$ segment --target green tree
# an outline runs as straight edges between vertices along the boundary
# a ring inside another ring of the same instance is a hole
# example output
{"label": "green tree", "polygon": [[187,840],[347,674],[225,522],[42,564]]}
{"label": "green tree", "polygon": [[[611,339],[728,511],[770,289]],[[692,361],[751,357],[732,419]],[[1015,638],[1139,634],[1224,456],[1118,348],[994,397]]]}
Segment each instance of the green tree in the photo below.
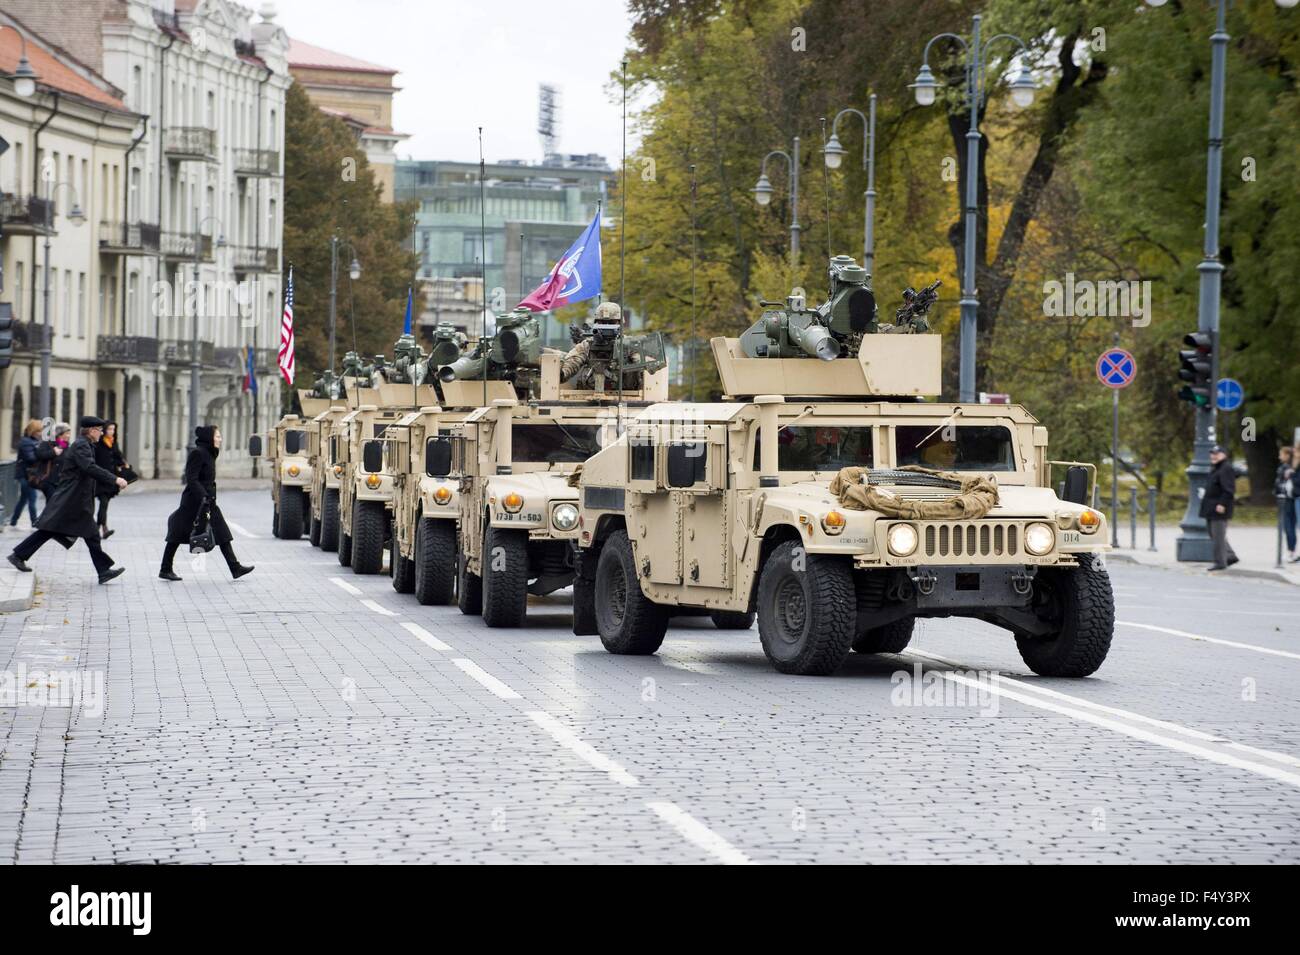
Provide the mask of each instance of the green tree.
{"label": "green tree", "polygon": [[[295,387],[305,387],[329,361],[329,296],[331,272],[330,239],[334,234],[340,238],[337,293],[337,359],[355,346],[363,354],[391,353],[393,343],[402,331],[407,289],[414,280],[417,263],[414,253],[405,247],[414,203],[384,203],[372,170],[352,131],[341,121],[322,113],[296,83],[288,89],[285,114],[285,266],[294,268],[295,298],[295,341],[298,371]],[[353,253],[343,242],[350,242],[362,267],[360,280],[353,282],[347,272]]]}

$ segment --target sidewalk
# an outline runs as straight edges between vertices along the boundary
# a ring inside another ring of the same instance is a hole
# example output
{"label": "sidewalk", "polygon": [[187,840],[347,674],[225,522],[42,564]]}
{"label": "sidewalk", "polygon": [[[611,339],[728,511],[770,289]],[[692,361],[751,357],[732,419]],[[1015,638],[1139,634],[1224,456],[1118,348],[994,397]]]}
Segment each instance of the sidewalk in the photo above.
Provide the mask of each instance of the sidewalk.
{"label": "sidewalk", "polygon": [[0,569],[0,613],[8,613],[28,610],[33,606],[36,580],[36,573],[23,573],[10,566],[6,561]]}
{"label": "sidewalk", "polygon": [[[1241,561],[1228,570],[1215,575],[1262,578],[1300,586],[1300,563],[1287,563],[1284,548],[1282,569],[1276,567],[1276,551],[1277,531],[1274,527],[1252,526],[1239,526],[1229,523],[1228,540]],[[1194,573],[1206,574],[1209,564],[1179,563],[1175,557],[1176,541],[1180,532],[1177,525],[1158,525],[1156,529],[1156,551],[1147,550],[1150,542],[1149,531],[1146,527],[1139,527],[1137,550],[1129,549],[1130,538],[1129,529],[1126,523],[1121,529],[1119,538],[1121,547],[1107,553],[1106,560],[1167,568],[1175,568]]]}
{"label": "sidewalk", "polygon": [[[159,493],[175,494],[179,498],[182,488],[180,478],[141,479],[128,486],[121,494],[125,495]],[[255,479],[250,477],[218,477],[217,482],[218,494],[225,491],[265,490],[270,495],[270,477],[260,477]]]}

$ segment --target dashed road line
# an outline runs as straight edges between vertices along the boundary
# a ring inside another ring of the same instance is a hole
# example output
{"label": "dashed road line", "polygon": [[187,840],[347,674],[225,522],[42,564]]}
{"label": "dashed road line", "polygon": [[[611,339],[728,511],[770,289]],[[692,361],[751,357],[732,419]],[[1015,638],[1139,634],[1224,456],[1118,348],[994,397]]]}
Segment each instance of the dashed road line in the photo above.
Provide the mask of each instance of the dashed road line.
{"label": "dashed road line", "polygon": [[611,780],[628,787],[635,787],[639,785],[638,779],[616,762],[603,754],[581,739],[567,726],[550,714],[543,711],[529,711],[528,716],[549,733],[555,741],[597,769],[607,773]]}
{"label": "dashed road line", "polygon": [[440,640],[426,629],[411,621],[402,621],[400,626],[421,641],[435,650],[447,652],[454,651],[453,647]]}
{"label": "dashed road line", "polygon": [[384,616],[394,617],[400,615],[384,607],[374,600],[369,598],[360,600],[360,603],[368,609]]}
{"label": "dashed road line", "polygon": [[473,661],[466,658],[456,658],[452,662],[460,669],[495,695],[502,699],[521,699],[520,694],[503,682],[489,674]]}
{"label": "dashed road line", "polygon": [[341,577],[336,576],[329,578],[333,583],[352,596],[361,596],[363,592],[362,590],[349,583]]}
{"label": "dashed road line", "polygon": [[1293,659],[1300,660],[1300,653],[1293,652],[1206,636],[1176,629],[1134,622],[1116,620],[1118,625],[1148,630],[1186,638],[1199,641]]}
{"label": "dashed road line", "polygon": [[239,524],[226,519],[227,526],[236,533],[243,537],[253,539],[259,539],[260,535],[251,532]]}
{"label": "dashed road line", "polygon": [[645,804],[650,809],[685,839],[703,850],[725,864],[736,865],[755,865],[744,853],[673,802],[667,801],[650,801]]}

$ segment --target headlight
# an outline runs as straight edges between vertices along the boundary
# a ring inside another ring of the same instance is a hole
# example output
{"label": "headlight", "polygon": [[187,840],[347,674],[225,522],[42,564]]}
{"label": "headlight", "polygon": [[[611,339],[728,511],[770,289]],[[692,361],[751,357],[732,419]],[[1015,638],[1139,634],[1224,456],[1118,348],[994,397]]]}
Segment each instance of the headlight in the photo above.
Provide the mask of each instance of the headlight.
{"label": "headlight", "polygon": [[502,501],[502,505],[507,512],[516,513],[520,511],[523,505],[523,499],[517,492],[510,492],[503,497]]}
{"label": "headlight", "polygon": [[833,536],[840,534],[844,529],[846,522],[845,516],[840,512],[836,510],[830,510],[821,520],[822,527],[826,534]]}
{"label": "headlight", "polygon": [[378,488],[381,483],[381,477],[377,474],[371,474],[366,477],[365,482],[367,487],[373,490]]}
{"label": "headlight", "polygon": [[1101,515],[1097,512],[1088,508],[1082,512],[1078,518],[1078,525],[1081,532],[1089,534],[1095,533],[1101,525]]}
{"label": "headlight", "polygon": [[910,524],[895,524],[890,527],[887,536],[888,551],[896,556],[903,557],[909,556],[916,550],[919,540],[916,528]]}
{"label": "headlight", "polygon": [[450,502],[452,495],[451,490],[445,486],[439,486],[434,492],[433,497],[436,503],[440,505],[445,505]]}
{"label": "headlight", "polygon": [[340,477],[343,472],[343,466],[336,463],[333,467],[333,473],[336,477]]}
{"label": "headlight", "polygon": [[562,503],[555,508],[552,514],[552,521],[555,527],[563,532],[571,530],[577,525],[578,517],[578,509],[571,503]]}
{"label": "headlight", "polygon": [[1024,537],[1025,546],[1029,553],[1036,556],[1041,556],[1050,552],[1055,544],[1056,533],[1050,525],[1039,522],[1028,525],[1025,530]]}
{"label": "headlight", "polygon": [[300,473],[300,468],[297,464],[287,466],[287,472],[290,477],[297,477]]}

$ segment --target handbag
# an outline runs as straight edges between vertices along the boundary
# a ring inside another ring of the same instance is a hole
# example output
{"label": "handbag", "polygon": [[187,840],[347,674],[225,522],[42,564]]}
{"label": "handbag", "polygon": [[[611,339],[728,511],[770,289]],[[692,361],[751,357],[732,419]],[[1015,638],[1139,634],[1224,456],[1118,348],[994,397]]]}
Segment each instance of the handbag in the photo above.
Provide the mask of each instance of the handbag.
{"label": "handbag", "polygon": [[127,481],[128,485],[134,483],[139,480],[139,475],[129,464],[125,464],[118,469],[118,475]]}
{"label": "handbag", "polygon": [[[210,511],[205,511],[201,516],[200,521],[196,523],[190,534],[189,544],[190,554],[208,553],[216,547],[215,533],[210,518]],[[200,523],[203,525],[203,529],[199,530]]]}

